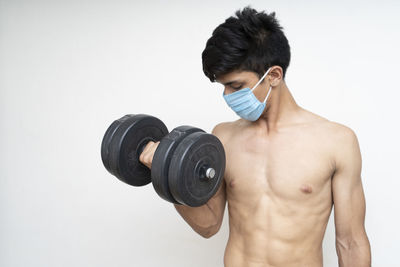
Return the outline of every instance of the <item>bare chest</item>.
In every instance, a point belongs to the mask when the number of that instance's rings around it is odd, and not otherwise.
[[[266,195],[271,198],[282,199],[290,201],[296,201],[315,198],[314,197],[329,193],[330,179],[333,173],[333,166],[329,152],[328,140],[324,140],[324,138],[308,134],[290,134],[277,137],[273,139],[263,139],[251,138],[234,140],[226,147],[227,163],[225,177],[227,188],[228,196],[238,199],[243,198],[249,199],[252,197],[256,198],[262,195]]]

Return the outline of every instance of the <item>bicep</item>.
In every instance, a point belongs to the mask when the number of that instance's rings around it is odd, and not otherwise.
[[[336,236],[340,239],[346,239],[364,231],[365,207],[365,199],[361,179],[361,156],[357,138],[351,130],[342,140],[340,147],[341,148],[337,155],[336,170],[332,179],[332,186],[335,220]]]

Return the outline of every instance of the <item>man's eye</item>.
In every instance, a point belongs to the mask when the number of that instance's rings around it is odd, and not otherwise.
[[[240,87],[234,87],[232,86],[233,89],[237,90],[241,89],[242,85],[238,86]]]

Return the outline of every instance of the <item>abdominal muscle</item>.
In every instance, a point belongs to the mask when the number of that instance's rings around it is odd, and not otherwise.
[[[283,199],[270,192],[247,194],[240,193],[241,196],[249,196],[245,199],[236,199],[234,189],[227,187],[230,232],[224,258],[225,267],[280,267],[300,266],[317,267],[322,267],[322,241],[331,209],[330,198],[316,196],[310,199],[296,200]],[[322,188],[322,192],[330,189]]]

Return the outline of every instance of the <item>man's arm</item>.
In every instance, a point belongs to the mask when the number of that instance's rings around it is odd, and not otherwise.
[[[215,195],[205,204],[199,207],[192,207],[174,204],[175,208],[183,218],[192,228],[192,229],[205,238],[209,238],[218,232],[222,223],[226,202],[226,198],[225,181],[223,180]],[[158,146],[159,142],[149,142],[144,149],[140,156],[139,161],[151,169],[152,160],[156,149]],[[223,130],[223,124],[219,124],[213,129],[212,133],[218,137],[219,137],[222,143],[221,137]]]
[[[205,205],[198,207],[191,207],[180,205],[174,205],[176,209],[182,217],[192,228],[196,232],[205,238],[209,238],[214,235],[218,232],[221,226],[223,218],[225,208],[226,204],[226,191],[225,180],[223,180],[220,187],[216,193]],[[224,122],[214,127],[211,133],[219,138],[223,144],[224,139],[223,135],[225,131],[224,128]]]
[[[336,249],[340,267],[371,267],[371,254],[369,241],[364,228],[365,212],[365,201],[361,178],[361,156],[358,141],[356,136],[352,130],[348,128],[344,128],[341,132],[337,147],[336,156],[336,166],[334,175],[332,179],[332,185],[334,208],[334,213],[336,236]]]
[[[178,205],[174,204],[176,209],[182,217],[192,228],[196,232],[205,238],[209,238],[214,235],[218,232],[221,226],[223,218],[225,207],[226,201],[225,184],[225,180],[220,187],[217,192],[206,204],[199,207],[191,207],[182,205]]]

